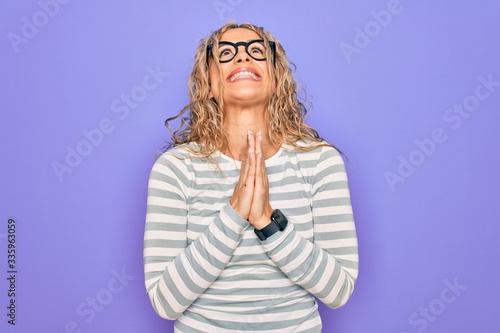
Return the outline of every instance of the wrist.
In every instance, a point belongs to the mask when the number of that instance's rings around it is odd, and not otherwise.
[[[253,221],[251,221],[255,229],[260,230],[264,228],[269,225],[272,221],[272,218],[273,210],[270,206],[265,209],[265,210],[263,215],[259,218]]]
[[[254,228],[254,231],[258,238],[263,242],[276,233],[284,230],[288,223],[287,219],[280,210],[277,209],[272,212],[271,221],[268,225],[261,229]]]

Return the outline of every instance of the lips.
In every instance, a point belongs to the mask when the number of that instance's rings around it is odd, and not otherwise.
[[[241,67],[232,71],[228,76],[226,80],[229,82],[234,82],[238,80],[249,80],[260,81],[262,77],[258,74],[256,70],[250,67]]]

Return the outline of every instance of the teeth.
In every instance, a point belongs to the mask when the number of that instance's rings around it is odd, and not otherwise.
[[[242,77],[251,77],[255,80],[260,80],[260,77],[255,74],[252,72],[247,71],[243,71],[235,74],[231,77],[230,76],[229,81],[234,81],[239,78]]]

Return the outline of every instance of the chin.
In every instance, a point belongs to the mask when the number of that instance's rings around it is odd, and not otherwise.
[[[259,91],[255,92],[252,92],[235,94],[227,97],[227,100],[236,101],[234,102],[239,101],[250,102],[254,104],[256,104],[264,102],[268,102],[270,98],[270,95],[267,96]]]
[[[227,97],[237,98],[248,99],[252,99],[259,100],[266,96],[270,99],[271,94],[270,92],[266,94],[264,88],[262,87],[256,86],[254,87],[241,87],[237,89],[227,89],[226,92]]]

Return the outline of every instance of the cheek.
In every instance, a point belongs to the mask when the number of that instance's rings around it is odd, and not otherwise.
[[[264,73],[265,78],[267,86],[272,90],[274,91],[275,87],[274,88],[274,83],[270,73],[269,73],[268,69],[266,65],[260,67],[261,72]]]

